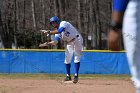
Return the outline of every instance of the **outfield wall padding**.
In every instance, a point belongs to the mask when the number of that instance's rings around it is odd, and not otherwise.
[[[65,73],[65,67],[64,62],[65,52],[63,51],[34,51],[26,50],[28,51],[18,50],[0,50],[0,73],[50,73],[48,74],[54,73],[61,74]],[[83,74],[130,74],[130,73],[126,56],[126,53],[124,52],[99,52],[89,51],[85,51],[82,53],[81,62],[80,73]],[[74,63],[72,58],[71,74],[72,73],[74,73]]]

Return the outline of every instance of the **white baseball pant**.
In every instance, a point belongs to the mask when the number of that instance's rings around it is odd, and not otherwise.
[[[76,63],[80,62],[81,55],[83,46],[83,39],[79,34],[79,37],[76,37],[74,41],[69,43],[67,43],[65,54],[65,62],[63,63],[68,64],[70,63],[74,53],[74,63]]]
[[[134,82],[137,92],[138,93],[140,93],[140,0],[131,0],[128,5],[124,16],[123,27],[123,35],[125,48],[127,52],[127,55],[130,69],[132,77],[132,79]]]

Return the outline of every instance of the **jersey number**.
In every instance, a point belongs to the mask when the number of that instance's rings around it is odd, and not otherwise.
[[[70,34],[70,32],[67,32],[65,34],[68,38]]]

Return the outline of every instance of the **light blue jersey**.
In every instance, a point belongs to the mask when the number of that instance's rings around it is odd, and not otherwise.
[[[80,38],[80,36],[81,36],[79,32],[77,31],[75,27],[68,22],[66,21],[61,21],[58,28],[58,33],[60,34],[56,34],[54,39],[55,41],[59,41],[61,37],[62,39],[63,40],[68,42],[71,41],[74,37],[75,39],[78,34]]]

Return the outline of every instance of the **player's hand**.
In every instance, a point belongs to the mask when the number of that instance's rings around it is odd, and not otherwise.
[[[110,30],[110,32],[108,34],[108,46],[110,50],[116,51],[120,51],[120,45],[121,35],[121,31],[116,31]]]
[[[44,43],[39,45],[39,47],[43,47],[48,46],[48,43],[46,42]]]
[[[50,30],[39,30],[45,34],[47,34],[48,37],[50,34]]]

